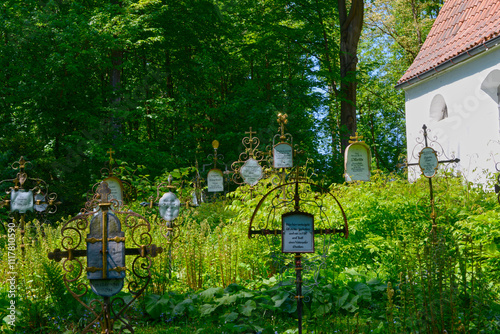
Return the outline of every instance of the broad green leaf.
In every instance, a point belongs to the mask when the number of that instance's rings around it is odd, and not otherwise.
[[[218,306],[214,304],[205,304],[200,307],[200,311],[201,315],[208,315],[212,313]]]
[[[235,302],[236,302],[237,298],[235,295],[224,295],[223,297],[216,299],[216,302],[220,305],[226,305],[231,304]]]
[[[369,286],[364,283],[358,283],[354,288],[354,289],[361,298],[367,301],[370,301],[371,299],[371,290]]]
[[[339,298],[337,303],[338,307],[342,307],[345,303],[346,301],[349,296],[349,292],[346,288],[345,290],[344,288],[342,296]]]
[[[248,317],[249,317],[254,309],[256,309],[257,306],[254,300],[249,300],[242,305],[238,305],[238,311],[242,314]]]
[[[223,293],[223,289],[219,287],[211,287],[213,288],[209,288],[201,292],[200,291],[200,295],[204,301],[207,301],[214,298],[215,295],[219,295]]]
[[[272,299],[275,303],[275,305],[274,306],[278,308],[288,299],[289,295],[289,293],[285,291],[284,291],[282,292],[281,292],[277,295],[272,297]]]
[[[235,321],[238,317],[238,313],[234,312],[231,312],[231,313],[224,315],[223,318],[225,322],[231,322]]]

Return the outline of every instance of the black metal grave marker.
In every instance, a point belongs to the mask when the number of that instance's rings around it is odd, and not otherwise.
[[[303,253],[316,253],[315,240],[316,236],[324,238],[322,245],[322,256],[326,255],[333,235],[342,234],[346,239],[348,235],[348,227],[347,218],[337,198],[326,189],[314,183],[299,175],[299,167],[297,167],[293,181],[280,184],[263,196],[251,216],[248,237],[252,238],[256,235],[266,238],[281,238],[281,253],[294,253],[294,262],[298,323],[298,331],[302,333],[303,287],[302,272],[304,270]],[[335,222],[331,221],[325,212],[325,203],[335,203],[338,217],[337,223],[341,222],[343,226],[339,228],[334,227]],[[256,214],[266,201],[270,201],[268,218],[259,221]],[[307,194],[312,194],[311,187],[315,187],[319,191],[313,198],[307,198]],[[281,226],[276,225],[278,220],[276,216],[281,216]],[[274,242],[268,242],[271,247]]]

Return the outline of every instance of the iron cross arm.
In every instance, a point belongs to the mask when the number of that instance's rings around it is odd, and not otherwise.
[[[159,247],[152,243],[149,247],[142,245],[138,248],[125,248],[125,255],[139,255],[142,257],[150,256],[155,257],[163,252],[163,248]],[[48,258],[57,262],[59,262],[64,258],[68,258],[70,261],[77,257],[86,256],[88,250],[78,250],[70,249],[63,251],[56,249],[52,252],[48,252]]]
[[[262,229],[260,230],[252,230],[250,231],[250,235],[281,235],[283,230],[279,229]],[[330,234],[345,233],[345,229],[341,228],[343,229],[314,229],[314,234],[321,234],[319,235]]]
[[[438,161],[438,163],[456,163],[460,162],[460,159],[458,158],[454,158],[456,159],[452,159],[446,160]],[[399,165],[401,166],[415,166],[419,165],[418,161],[417,163],[405,163]]]
[[[57,262],[59,262],[64,258],[68,258],[71,262],[75,257],[79,257],[86,256],[87,252],[87,250],[79,250],[69,249],[65,251],[61,251],[60,249],[56,249],[52,252],[48,252],[48,258]]]

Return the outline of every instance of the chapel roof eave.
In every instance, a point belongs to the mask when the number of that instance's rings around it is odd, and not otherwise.
[[[395,86],[396,89],[404,89],[416,83],[426,79],[440,72],[453,66],[463,62],[500,44],[500,35],[473,47],[447,60],[442,63],[414,76],[407,79],[403,81],[398,82]]]

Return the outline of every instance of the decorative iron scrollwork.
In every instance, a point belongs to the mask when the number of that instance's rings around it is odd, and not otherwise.
[[[133,333],[133,328],[124,314],[128,308],[145,290],[151,279],[151,272],[152,258],[164,250],[152,243],[151,226],[148,220],[142,216],[132,211],[113,211],[113,204],[117,204],[116,200],[110,198],[111,191],[106,182],[101,182],[92,198],[81,213],[64,224],[61,230],[61,249],[56,249],[48,254],[48,258],[58,262],[62,261],[64,273],[64,282],[68,291],[79,303],[93,315],[94,319],[83,329],[82,333],[95,332],[94,327],[99,321],[103,333],[112,333],[115,324],[121,324],[120,333],[127,330]],[[89,290],[89,286],[96,295],[103,296],[103,300],[94,299],[87,304],[83,301]],[[133,297],[127,302],[121,297],[115,297],[116,293],[122,290],[124,285]],[[87,273],[89,284],[81,283],[81,277],[83,272]],[[125,265],[126,256],[132,256],[132,263]],[[132,247],[125,248],[125,240]],[[87,267],[83,261],[83,257],[87,257]],[[127,229],[121,232],[122,227]]]

